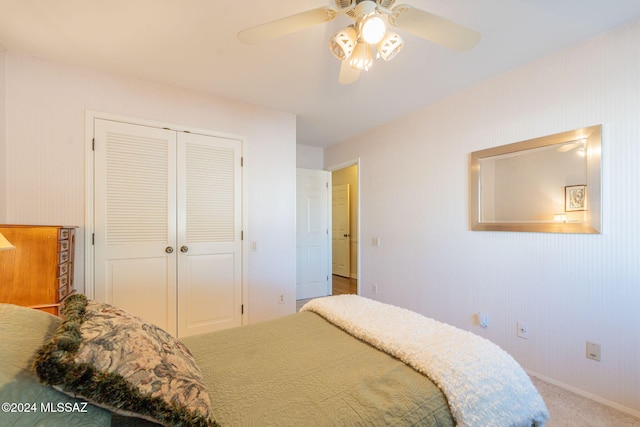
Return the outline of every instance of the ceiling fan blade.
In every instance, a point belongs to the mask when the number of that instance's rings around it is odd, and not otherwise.
[[[337,10],[331,7],[327,6],[310,10],[296,14],[240,31],[237,36],[240,41],[244,43],[251,44],[269,40],[301,30],[312,26],[333,20],[338,14]]]
[[[354,68],[349,65],[349,59],[346,59],[341,62],[339,77],[339,83],[343,85],[347,85],[355,83],[359,79],[360,75],[360,70]]]
[[[480,33],[476,31],[441,17],[419,9],[406,5],[400,5],[393,8],[392,13],[388,18],[390,24],[407,31],[419,37],[451,49],[461,52],[469,49],[475,46],[480,39]]]

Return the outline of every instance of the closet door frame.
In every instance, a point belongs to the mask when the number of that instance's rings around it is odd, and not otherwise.
[[[84,237],[85,285],[84,293],[92,300],[95,296],[94,263],[95,255],[93,241],[93,237],[95,230],[94,213],[94,203],[95,199],[94,188],[94,179],[95,173],[93,143],[95,119],[99,119],[115,121],[132,124],[192,133],[230,139],[235,139],[241,141],[242,158],[247,157],[247,136],[222,132],[171,123],[144,119],[93,110],[85,110],[85,230]],[[249,240],[246,234],[247,228],[247,167],[243,166],[241,171],[242,175],[242,211],[241,215],[242,221],[241,227],[243,236],[242,243],[242,308],[241,321],[244,326],[249,315],[248,296],[248,264]]]

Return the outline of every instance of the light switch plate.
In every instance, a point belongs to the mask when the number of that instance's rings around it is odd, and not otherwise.
[[[586,350],[586,357],[593,360],[598,361],[602,360],[601,359],[601,346],[598,344],[587,341]]]

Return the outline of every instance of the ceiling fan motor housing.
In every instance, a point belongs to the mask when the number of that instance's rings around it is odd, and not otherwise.
[[[386,9],[389,9],[395,4],[396,0],[376,0],[376,2],[378,5],[379,6]]]
[[[351,8],[354,3],[356,3],[356,0],[335,0],[335,4],[337,8],[341,10],[343,9],[347,9]]]
[[[384,8],[388,8],[392,6],[395,2],[397,0],[341,0],[336,0],[336,4],[339,8],[341,6],[340,5],[344,4],[348,5],[344,7],[349,6],[354,3],[358,4],[364,1],[375,1],[375,3],[379,6]]]
[[[395,4],[396,0],[334,0],[335,6],[339,13],[341,13],[355,20],[358,18],[358,14],[356,8],[357,5],[364,2],[369,2],[376,5],[378,10],[385,13],[390,13],[391,7]]]

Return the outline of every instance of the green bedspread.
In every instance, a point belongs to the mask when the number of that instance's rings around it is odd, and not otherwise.
[[[314,313],[306,312],[263,323],[182,339],[192,352],[202,371],[210,395],[214,417],[223,426],[408,426],[450,426],[454,424],[444,395],[430,380],[398,360],[354,338]],[[34,352],[49,337],[60,323],[60,319],[39,311],[0,303],[0,402],[11,402],[15,407],[4,407],[0,414],[0,425],[20,427],[45,426],[138,426],[151,424],[139,419],[114,416],[109,412],[86,403],[81,399],[74,399],[38,382],[32,368]],[[74,410],[73,404],[80,404],[79,411]]]
[[[7,304],[0,304],[0,337],[2,341],[0,348],[0,402],[3,406],[0,412],[0,426],[31,427],[63,426],[68,427],[98,427],[110,425],[111,415],[108,411],[87,404],[81,400],[71,398],[53,389],[39,383],[31,367],[33,362],[35,351],[50,337],[61,322],[59,318],[39,311]]]
[[[398,360],[352,337],[314,313],[306,312],[255,325],[182,339],[198,362],[208,387],[215,419],[223,426],[303,426],[337,426],[341,425],[384,426],[414,425],[427,426],[453,426],[454,422],[443,394],[430,380]]]

